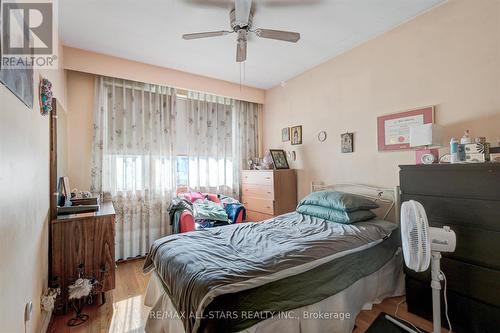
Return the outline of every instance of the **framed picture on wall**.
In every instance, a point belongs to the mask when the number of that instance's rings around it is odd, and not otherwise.
[[[352,153],[353,151],[353,143],[354,137],[353,133],[347,133],[349,132],[341,134],[341,152],[344,153]]]
[[[282,142],[285,142],[290,141],[290,131],[288,127],[281,129]]]
[[[416,125],[426,124],[434,122],[434,106],[425,107],[388,115],[380,116],[377,119],[378,150],[383,151],[402,150],[410,148],[410,127]]]
[[[302,144],[302,126],[293,126],[295,127],[291,127],[290,132],[291,140],[291,144],[293,145],[297,145]]]
[[[34,72],[32,66],[22,65],[14,65],[7,67],[0,63],[0,83],[4,85],[8,89],[22,102],[29,108],[32,109],[34,102]],[[22,41],[25,45],[29,44],[29,33],[23,34],[23,26],[22,19],[19,21],[14,19],[10,21],[10,24],[17,27],[15,28],[11,27],[9,33],[9,40],[13,40]],[[3,53],[5,46],[0,48],[0,59],[8,59],[10,55]],[[34,57],[34,51],[31,47],[30,53],[24,55],[27,57]],[[0,0],[0,9],[6,4]],[[0,18],[0,24],[4,24],[1,17]],[[21,57],[16,57],[16,63]],[[6,13],[1,14],[6,16]]]

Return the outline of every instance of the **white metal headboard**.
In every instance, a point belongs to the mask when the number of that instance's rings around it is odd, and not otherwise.
[[[311,182],[311,192],[327,190],[333,190],[355,194],[369,199],[380,204],[382,212],[379,215],[384,219],[388,219],[392,212],[393,214],[395,222],[399,225],[400,221],[399,209],[400,205],[400,191],[397,185],[394,189],[378,187],[369,185],[353,183],[347,183],[327,185],[323,182]]]

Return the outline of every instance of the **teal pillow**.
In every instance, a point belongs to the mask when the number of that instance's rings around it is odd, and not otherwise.
[[[379,205],[373,201],[358,195],[335,191],[321,191],[317,192],[314,192],[308,195],[300,201],[298,207],[302,205],[315,205],[347,212],[352,212],[360,210],[366,210],[379,208]]]
[[[360,210],[352,212],[348,212],[325,207],[321,206],[313,205],[301,205],[296,209],[299,213],[312,216],[330,221],[339,223],[348,224],[371,219],[377,216],[371,211],[369,210]]]

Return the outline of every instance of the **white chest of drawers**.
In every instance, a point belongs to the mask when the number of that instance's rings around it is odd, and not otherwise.
[[[243,170],[242,175],[242,201],[247,211],[247,221],[260,221],[295,210],[297,203],[297,183],[295,170],[291,169],[285,170]]]

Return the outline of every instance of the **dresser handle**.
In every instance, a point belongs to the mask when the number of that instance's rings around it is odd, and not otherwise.
[[[271,194],[270,190],[269,192],[268,190],[267,194]]]

